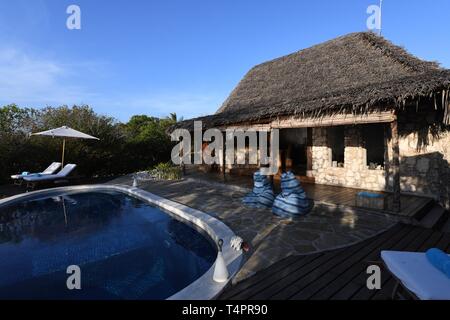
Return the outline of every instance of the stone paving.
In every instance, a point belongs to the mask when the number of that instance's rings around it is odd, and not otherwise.
[[[179,181],[158,181],[140,182],[139,187],[155,194],[203,211],[218,218],[228,225],[234,232],[250,244],[251,249],[246,255],[246,260],[238,274],[233,281],[238,282],[290,255],[311,253],[349,245],[371,237],[391,227],[396,221],[389,217],[385,216],[354,212],[343,212],[335,209],[331,210],[314,209],[308,216],[291,220],[283,220],[273,215],[269,209],[255,209],[246,207],[240,202],[245,193],[245,189],[239,190],[227,187],[222,188],[215,184],[204,182],[187,180]],[[125,177],[114,180],[108,183],[131,183],[131,178]]]

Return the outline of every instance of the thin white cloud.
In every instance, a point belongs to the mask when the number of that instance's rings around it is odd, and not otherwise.
[[[33,56],[13,48],[0,49],[0,90],[0,99],[2,103],[13,103],[29,105],[37,103],[41,105],[66,104],[82,103],[81,99],[85,99],[94,96],[84,88],[76,85],[67,84],[65,80],[72,72],[70,67],[59,62]]]
[[[21,106],[37,107],[82,104],[87,104],[94,108],[97,112],[110,115],[122,121],[127,121],[133,114],[144,114],[162,117],[174,112],[185,118],[210,114],[216,111],[222,102],[223,98],[221,94],[209,92],[192,92],[187,90],[169,89],[163,93],[152,90],[138,90],[138,86],[133,92],[109,92],[105,94],[96,91],[95,83],[115,76],[112,72],[110,65],[103,62],[82,61],[66,63],[46,58],[39,57],[14,48],[0,48],[0,105],[15,103]],[[90,79],[90,84],[81,82],[85,78]]]

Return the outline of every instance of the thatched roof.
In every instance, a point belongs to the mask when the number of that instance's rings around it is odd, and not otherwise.
[[[308,116],[319,117],[326,114],[347,113],[363,113],[377,109],[388,110],[404,108],[406,101],[425,97],[438,99],[440,107],[448,108],[448,100],[450,85],[450,70],[440,68],[437,63],[420,60],[387,40],[370,32],[362,32],[349,34],[303,50],[257,65],[249,71],[214,115],[189,120],[179,123],[177,127],[191,128],[193,120],[202,120],[205,127],[211,127],[235,124],[246,122],[266,122],[281,116]]]

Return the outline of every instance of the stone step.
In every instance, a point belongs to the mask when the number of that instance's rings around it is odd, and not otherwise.
[[[419,222],[422,227],[427,228],[440,228],[445,221],[447,217],[445,209],[439,205],[436,204]]]
[[[413,218],[417,221],[420,221],[427,216],[427,215],[433,208],[436,204],[436,203],[433,199],[429,199],[429,200],[423,203],[420,207],[415,210],[417,211],[413,214]]]

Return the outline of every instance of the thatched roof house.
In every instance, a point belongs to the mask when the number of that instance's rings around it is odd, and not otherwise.
[[[280,129],[280,146],[279,171],[292,170],[299,176],[312,179],[317,183],[386,191],[392,191],[395,196],[394,203],[397,211],[400,206],[400,191],[416,193],[437,198],[450,209],[450,93],[450,70],[441,68],[437,63],[420,60],[387,40],[372,33],[363,32],[349,34],[256,66],[249,71],[214,115],[179,122],[174,128],[193,129],[194,120],[202,121],[203,129],[214,128],[233,130],[237,129],[254,128],[265,131]],[[255,167],[246,166],[242,168],[232,163],[221,164],[222,171],[243,170],[254,171]]]
[[[205,127],[214,127],[247,122],[263,122],[282,116],[308,116],[319,117],[326,114],[331,115],[338,113],[359,113],[373,110],[402,109],[407,101],[431,96],[436,99],[439,106],[446,105],[446,123],[450,123],[450,115],[448,111],[448,93],[450,89],[450,70],[440,68],[438,64],[421,60],[383,38],[369,32],[349,34],[303,50],[257,65],[248,72],[219,109],[216,114],[195,119],[202,120]],[[188,128],[193,123],[190,119],[179,124],[178,127]]]

